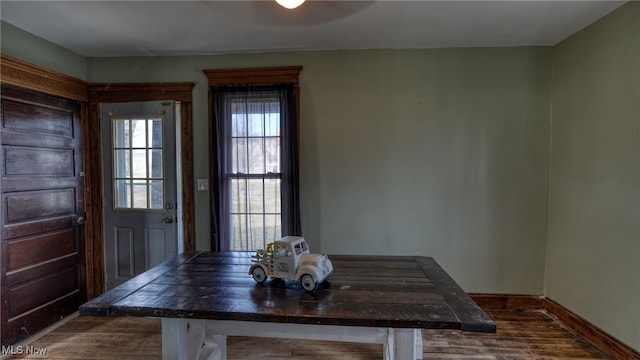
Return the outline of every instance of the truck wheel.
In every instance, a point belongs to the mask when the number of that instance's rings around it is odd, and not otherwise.
[[[252,274],[253,279],[258,283],[264,283],[267,277],[265,272],[263,268],[259,266],[256,266],[252,271],[251,276]]]
[[[300,281],[302,288],[308,292],[313,292],[317,287],[317,283],[310,274],[305,274],[301,276]]]

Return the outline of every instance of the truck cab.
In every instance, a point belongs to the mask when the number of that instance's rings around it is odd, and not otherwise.
[[[305,238],[296,236],[287,236],[268,244],[266,249],[258,250],[252,259],[253,263],[249,271],[249,273],[257,283],[263,283],[269,277],[295,280],[299,280],[302,287],[307,291],[314,291],[319,283],[323,282],[329,277],[333,270],[332,264],[327,255],[315,254],[311,254]]]

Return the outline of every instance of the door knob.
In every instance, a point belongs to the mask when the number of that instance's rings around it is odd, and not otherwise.
[[[170,224],[174,222],[174,221],[173,217],[166,217],[162,219],[162,222],[166,224]]]
[[[86,221],[84,217],[81,216],[76,219],[78,220],[76,220],[78,225],[83,225]]]

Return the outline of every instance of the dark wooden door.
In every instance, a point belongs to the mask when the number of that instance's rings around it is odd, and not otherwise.
[[[4,84],[1,88],[1,112],[0,161],[2,167],[0,190],[2,198],[0,255],[1,323],[1,344],[7,345],[29,336],[75,311],[86,299],[86,284],[84,250],[84,200],[81,143],[80,106],[77,102],[59,98]]]

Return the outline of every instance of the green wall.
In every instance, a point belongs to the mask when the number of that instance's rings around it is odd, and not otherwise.
[[[198,83],[194,90],[195,178],[208,178],[208,157],[207,80],[201,69],[284,65],[302,65],[301,82],[301,191],[303,235],[308,238],[313,250],[332,253],[356,253],[434,256],[467,291],[526,293],[542,293],[546,227],[550,98],[550,48],[523,48],[494,48],[386,51],[340,51],[186,57],[126,58],[92,58],[87,61],[89,82],[150,81],[192,81]],[[196,196],[197,248],[209,249],[208,193],[198,192]]]
[[[640,3],[630,3],[553,48],[552,118],[553,127],[550,186],[548,242],[545,291],[547,295],[633,347],[640,350],[640,203]]]
[[[75,77],[81,80],[86,80],[86,59],[83,57],[72,52],[67,49],[24,31],[4,21],[0,21],[0,47],[1,53],[33,64]]]

